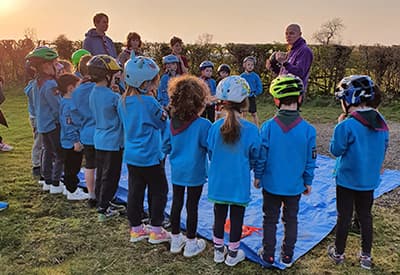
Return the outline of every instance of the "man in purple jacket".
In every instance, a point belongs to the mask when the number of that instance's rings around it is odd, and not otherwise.
[[[270,59],[266,61],[266,65],[267,69],[271,70],[280,75],[287,74],[292,74],[301,78],[303,82],[305,92],[307,88],[308,79],[310,72],[311,65],[313,60],[313,54],[311,49],[307,45],[305,40],[301,36],[302,34],[300,26],[297,24],[291,24],[286,27],[285,35],[289,50],[288,53],[281,52],[277,52],[275,55],[276,61],[281,64],[280,69],[275,68],[275,69],[271,67]]]
[[[92,28],[85,34],[85,38],[83,42],[83,48],[89,51],[92,55],[105,54],[109,55],[115,58],[117,57],[116,49],[112,39],[105,34],[108,28],[109,19],[107,15],[103,13],[99,13],[94,16],[93,21],[96,28]]]

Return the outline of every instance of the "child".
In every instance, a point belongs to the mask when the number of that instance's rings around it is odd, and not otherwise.
[[[78,116],[80,122],[79,125],[79,137],[83,147],[83,154],[85,158],[85,166],[84,175],[89,197],[88,202],[88,206],[91,208],[96,207],[97,202],[95,192],[95,179],[96,157],[94,145],[95,119],[89,107],[89,97],[95,85],[91,80],[88,69],[87,62],[92,58],[91,55],[84,55],[80,60],[77,71],[82,77],[82,81],[72,94],[72,100],[76,108],[74,113]]]
[[[169,54],[171,55],[164,56],[163,59],[163,63],[165,66],[165,72],[162,76],[161,78],[159,88],[158,86],[157,98],[161,105],[165,110],[168,110],[169,101],[168,90],[168,83],[171,78],[177,76],[177,73],[176,73],[179,62],[179,60],[176,55]]]
[[[123,138],[122,125],[117,112],[117,107],[120,96],[110,89],[115,80],[115,76],[121,71],[121,68],[113,57],[106,55],[98,55],[91,58],[87,64],[90,77],[96,84],[89,96],[89,106],[95,120],[94,140],[94,145],[96,152],[96,176],[95,189],[97,204],[98,220],[101,222],[110,219],[119,215],[119,211],[124,211],[124,207],[113,204],[111,202],[117,190],[121,172],[123,145]]]
[[[183,47],[183,43],[182,39],[175,36],[173,36],[170,41],[171,50],[173,51],[170,53],[178,57],[179,61],[178,67],[177,70],[177,74],[180,75],[188,73],[188,69],[189,67],[187,58],[183,55],[182,56]]]
[[[61,132],[60,139],[64,154],[64,183],[67,193],[67,200],[84,200],[88,198],[87,193],[83,192],[82,189],[78,188],[79,179],[78,174],[80,170],[82,161],[82,145],[79,140],[79,128],[80,118],[75,115],[76,111],[72,98],[73,93],[80,83],[80,78],[72,74],[64,74],[57,79],[57,88],[60,92],[63,98],[61,99],[60,108],[60,118]]]
[[[154,244],[170,241],[170,234],[161,226],[164,219],[164,211],[167,199],[168,186],[162,161],[164,157],[161,151],[161,133],[166,127],[167,114],[154,97],[159,83],[159,67],[152,59],[141,56],[137,57],[133,56],[125,65],[124,78],[127,85],[127,90],[118,104],[118,113],[121,119],[124,129],[125,150],[124,155],[124,161],[127,165],[129,174],[128,181],[129,185],[128,194],[128,218],[130,226],[130,242],[136,242],[148,238],[148,242]],[[142,223],[143,198],[146,187],[148,185],[149,204],[151,221],[149,230]]]
[[[71,56],[71,62],[75,69],[75,70],[74,74],[80,78],[84,78],[83,77],[79,72],[78,66],[82,57],[86,55],[91,55],[90,52],[84,49],[79,49],[75,51],[74,51],[72,55]]]
[[[73,64],[70,61],[62,59],[58,61],[60,65],[61,64],[62,65],[62,69],[58,72],[59,74],[59,76],[67,73],[73,73],[74,68]]]
[[[229,65],[225,64],[222,64],[218,67],[217,72],[220,79],[221,80],[229,76],[231,72],[231,69]]]
[[[240,114],[242,110],[248,107],[247,98],[250,92],[248,84],[244,79],[238,76],[229,76],[220,82],[217,88],[216,98],[223,100],[226,117],[215,122],[210,128],[207,141],[208,143],[208,152],[211,163],[210,162],[208,185],[208,198],[214,202],[214,226],[213,231],[214,253],[214,261],[217,263],[225,262],[228,266],[234,266],[245,259],[245,254],[243,250],[239,249],[243,223],[245,208],[250,201],[250,170],[254,168],[259,153],[260,141],[257,127],[253,124],[241,118]],[[224,259],[227,252],[224,243],[224,226],[229,208],[230,210],[230,221],[231,225],[229,239],[228,256]]]
[[[37,130],[41,137],[43,145],[41,169],[41,173],[44,179],[43,190],[50,190],[50,194],[63,193],[63,187],[60,183],[61,174],[63,170],[62,150],[60,144],[59,106],[61,98],[55,91],[57,84],[55,80],[58,53],[52,49],[45,46],[35,48],[25,58],[35,69],[37,73],[33,87],[33,96],[34,114],[36,118],[37,126]]]
[[[203,61],[199,66],[201,74],[200,77],[202,79],[206,82],[210,90],[210,95],[212,95],[208,98],[208,102],[206,108],[203,113],[202,116],[213,122],[215,121],[215,105],[214,100],[215,102],[216,86],[216,82],[212,77],[213,70],[214,68],[214,64],[210,61]]]
[[[341,100],[342,109],[350,117],[346,119],[341,115],[340,121],[335,127],[330,146],[330,151],[335,157],[340,158],[337,165],[336,178],[336,199],[338,216],[337,220],[335,244],[328,247],[328,256],[337,264],[343,263],[345,256],[344,252],[354,204],[361,228],[361,242],[360,263],[362,268],[371,269],[372,265],[371,251],[373,231],[371,210],[373,203],[373,191],[378,187],[380,180],[380,171],[384,160],[389,138],[387,124],[381,115],[374,109],[367,106],[368,102],[373,101],[375,93],[379,92],[379,88],[375,85],[369,76],[361,75],[353,75],[342,79],[338,86],[335,96]]]
[[[141,37],[138,33],[134,32],[130,32],[127,37],[126,43],[126,47],[119,55],[117,59],[117,60],[121,66],[125,66],[123,65],[129,60],[133,50],[134,55],[138,56],[142,55],[141,50],[142,44]]]
[[[284,237],[280,255],[281,262],[287,266],[291,266],[295,244],[297,239],[297,218],[301,193],[309,195],[316,165],[316,131],[312,126],[301,118],[299,111],[304,91],[301,79],[290,75],[283,75],[271,81],[270,92],[278,109],[277,115],[263,124],[260,131],[261,141],[261,148],[259,160],[255,173],[255,188],[262,187],[263,201],[263,229],[264,233],[263,246],[259,252],[261,258],[267,266],[272,266],[275,260],[276,230],[281,208],[282,208],[282,219],[284,226]],[[291,165],[282,165],[289,162]]]
[[[252,117],[254,123],[258,126],[259,126],[259,122],[257,114],[256,97],[257,96],[262,94],[263,90],[263,88],[261,80],[258,74],[253,71],[256,63],[256,59],[252,56],[247,56],[243,61],[243,66],[245,70],[240,76],[247,80],[250,86],[251,92],[249,98],[249,110],[248,110]],[[244,113],[244,117],[246,117],[246,113]]]
[[[195,256],[202,252],[206,246],[205,240],[200,239],[196,239],[197,222],[198,212],[198,205],[202,191],[203,186],[206,181],[207,175],[206,159],[207,151],[207,136],[211,123],[206,119],[198,116],[204,111],[205,103],[209,91],[205,83],[196,77],[185,75],[187,76],[177,77],[170,81],[168,92],[171,98],[171,120],[166,130],[163,147],[163,152],[170,155],[171,173],[171,177],[173,185],[173,198],[171,214],[172,235],[170,253],[180,253],[184,246],[184,257],[190,257]],[[186,226],[187,230],[187,240],[180,232],[181,213],[183,205],[185,189],[187,189],[187,198],[186,202],[187,216]]]
[[[7,152],[12,150],[13,148],[13,147],[3,142],[1,135],[0,137],[0,151]],[[5,101],[5,97],[3,91],[3,87],[4,81],[3,77],[0,76],[0,104],[1,104]],[[3,116],[1,110],[0,111],[0,115]],[[4,122],[5,125],[8,125],[6,124],[8,123]]]

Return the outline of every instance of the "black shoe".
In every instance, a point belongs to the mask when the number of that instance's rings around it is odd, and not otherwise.
[[[122,215],[126,214],[127,212],[126,207],[125,205],[117,204],[110,202],[109,205],[110,203],[109,209],[113,211],[117,211]]]
[[[32,170],[32,176],[36,178],[40,178],[41,176],[40,170],[40,166],[36,166],[38,167],[33,167]]]
[[[97,204],[97,200],[95,199],[93,199],[89,198],[87,202],[89,208],[95,208]]]
[[[293,256],[286,255],[283,253],[281,253],[281,262],[287,267],[291,267],[293,264]]]
[[[162,223],[162,227],[165,229],[167,229],[171,227],[171,223],[169,219],[170,218],[164,218],[163,222]]]
[[[267,256],[264,252],[264,250],[262,246],[258,251],[257,253],[260,258],[264,264],[265,267],[270,268],[273,266],[274,262],[274,256]]]

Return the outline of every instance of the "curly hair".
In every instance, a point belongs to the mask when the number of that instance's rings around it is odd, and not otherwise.
[[[170,97],[171,116],[183,121],[188,121],[198,114],[204,109],[205,105],[206,98],[210,95],[210,91],[206,83],[202,80],[194,76],[188,75],[183,75],[171,79],[168,84],[168,93]]]

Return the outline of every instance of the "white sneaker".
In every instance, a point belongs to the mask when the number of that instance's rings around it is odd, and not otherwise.
[[[68,192],[69,194],[70,192],[69,193],[65,185],[63,186],[63,190],[62,194],[66,196],[68,196]]]
[[[232,267],[234,266],[245,259],[245,254],[243,250],[239,249],[235,257],[233,257],[228,254],[227,258],[226,256],[225,264]]]
[[[67,200],[85,200],[89,198],[89,195],[82,190],[81,188],[77,188],[75,192],[71,193],[72,192],[67,191]],[[66,188],[63,189],[66,190]]]
[[[186,237],[181,233],[180,233],[176,235],[172,235],[171,233],[171,241],[170,252],[175,254],[176,253],[180,253],[185,245],[186,241]]]
[[[59,186],[50,185],[50,194],[56,194],[63,193],[63,187],[59,185]]]
[[[46,183],[44,180],[43,183],[42,190],[45,191],[49,191],[51,186],[53,185],[49,184],[46,184]]]
[[[195,239],[193,240],[187,241],[185,246],[183,256],[186,257],[192,257],[197,255],[203,251],[206,247],[206,242],[202,239]]]
[[[217,263],[223,263],[225,261],[225,257],[227,253],[227,249],[225,245],[222,252],[220,251],[214,247],[214,262]]]
[[[45,180],[41,177],[38,181],[39,186],[40,185],[43,185],[45,182]]]

